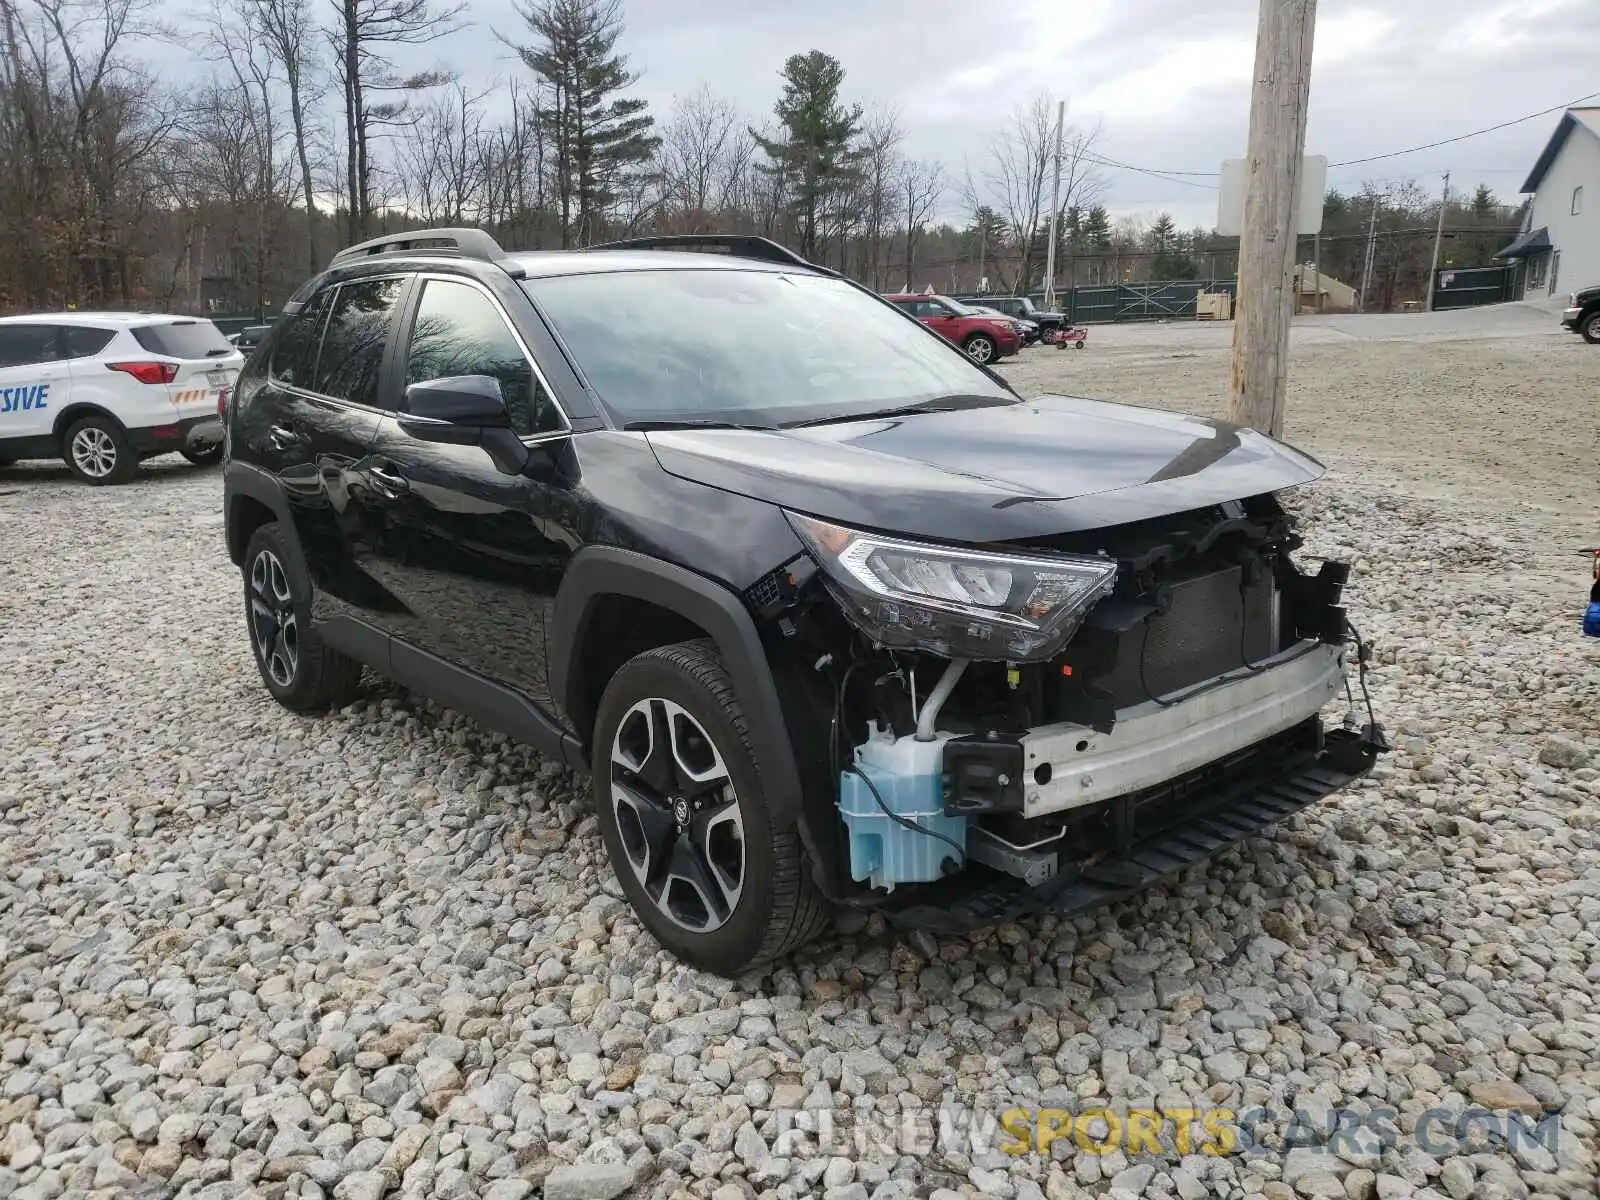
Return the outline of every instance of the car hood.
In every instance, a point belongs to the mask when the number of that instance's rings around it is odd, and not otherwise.
[[[645,434],[664,470],[676,476],[842,523],[908,535],[971,543],[1002,541],[1107,527],[1309,483],[1324,471],[1314,458],[1252,430],[1176,414],[1062,396],[1045,396],[1026,403],[780,430],[670,430]]]

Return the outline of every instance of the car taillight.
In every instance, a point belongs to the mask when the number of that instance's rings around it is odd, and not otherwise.
[[[153,361],[127,361],[107,363],[108,369],[129,374],[143,384],[167,384],[174,381],[178,370],[177,364]]]

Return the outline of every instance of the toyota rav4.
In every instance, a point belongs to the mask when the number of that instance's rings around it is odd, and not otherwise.
[[[801,946],[839,909],[878,910],[899,926],[953,932],[1032,912],[1068,913],[1132,894],[1317,801],[1366,771],[1384,742],[1371,710],[1325,732],[1318,713],[1367,661],[1342,608],[1343,566],[1298,567],[1293,523],[1276,495],[1322,473],[1314,459],[1246,428],[1062,396],[1022,399],[999,377],[880,297],[761,238],[651,238],[570,252],[506,253],[480,230],[434,230],[379,239],[346,250],[297,293],[244,372],[226,415],[225,532],[263,685],[291,710],[323,709],[352,699],[366,666],[588,774],[604,846],[641,923],[684,961],[727,974]]]

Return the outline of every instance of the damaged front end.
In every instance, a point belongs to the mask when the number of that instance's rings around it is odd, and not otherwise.
[[[957,548],[884,536],[790,514],[807,552],[757,586],[750,599],[795,670],[798,716],[797,746],[822,761],[811,769],[830,801],[811,810],[807,842],[833,883],[823,889],[842,904],[880,908],[897,923],[942,930],[967,929],[1031,911],[1071,911],[1122,897],[1194,864],[1337,790],[1368,770],[1387,745],[1372,711],[1325,732],[1318,713],[1348,685],[1346,667],[1353,648],[1364,697],[1368,647],[1353,635],[1341,602],[1348,568],[1330,561],[1308,576],[1292,562],[1300,541],[1275,496],[1265,495],[1120,526],[984,548]]]

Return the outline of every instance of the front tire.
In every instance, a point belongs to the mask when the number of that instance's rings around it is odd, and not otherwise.
[[[70,426],[63,443],[63,458],[69,468],[80,481],[96,486],[125,484],[133,478],[138,466],[138,458],[120,424],[107,417],[97,415],[84,418]]]
[[[963,343],[963,348],[969,356],[976,362],[986,365],[994,361],[997,356],[997,346],[994,340],[983,334],[974,334]]]
[[[1592,344],[1600,344],[1600,309],[1595,309],[1584,316],[1580,321],[1580,327],[1582,335],[1586,341]]]
[[[186,447],[180,450],[180,454],[193,465],[202,467],[215,465],[220,462],[223,455],[223,446],[220,441],[213,445],[197,450]]]
[[[829,911],[806,871],[797,830],[777,824],[762,791],[758,761],[740,703],[713,643],[696,640],[653,649],[631,659],[610,679],[600,703],[595,727],[592,787],[601,833],[612,865],[640,921],[667,950],[694,967],[731,977],[783,955],[811,940],[825,925]]]
[[[348,703],[358,693],[362,665],[325,646],[311,623],[309,581],[279,524],[271,521],[258,528],[249,541],[243,563],[244,602],[252,654],[269,693],[283,706],[295,712],[321,711]]]

